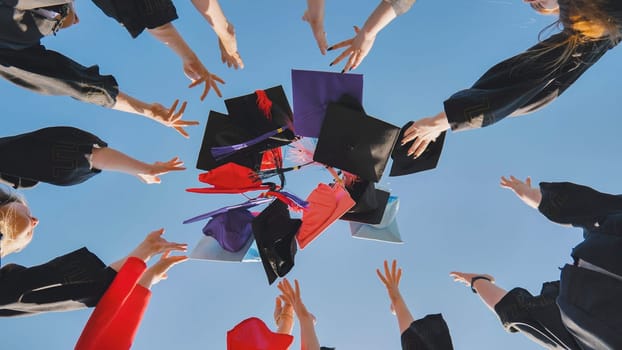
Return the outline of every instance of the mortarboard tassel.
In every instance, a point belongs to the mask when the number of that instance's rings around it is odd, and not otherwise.
[[[256,90],[255,92],[257,95],[257,100],[256,102],[259,109],[269,121],[272,119],[272,115],[271,111],[272,107],[272,102],[269,98],[264,90]]]
[[[274,197],[284,203],[292,210],[297,211],[301,211],[308,207],[309,203],[306,201],[288,192],[284,191],[268,191],[261,195],[267,197]]]
[[[220,161],[238,151],[257,144],[273,136],[281,133],[288,129],[287,127],[282,127],[275,130],[270,131],[261,135],[257,137],[242,143],[226,146],[219,146],[211,148],[211,153],[216,161]]]
[[[273,200],[262,195],[262,197],[251,199],[246,202],[221,208],[183,221],[183,224],[187,224],[207,219],[219,214],[235,209],[246,209],[270,202]]]
[[[272,169],[275,168],[282,167],[283,162],[282,147],[277,147],[279,148],[275,148],[267,150],[263,153],[262,160],[260,167],[260,170]]]

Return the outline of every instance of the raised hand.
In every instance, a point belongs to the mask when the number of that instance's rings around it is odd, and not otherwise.
[[[244,68],[244,64],[238,51],[236,38],[234,26],[229,22],[227,22],[227,29],[225,33],[220,36],[218,40],[221,53],[221,61],[225,64],[230,68],[232,67],[237,70],[238,68],[242,69]]]
[[[193,55],[188,59],[184,60],[183,66],[184,68],[184,72],[188,78],[192,80],[192,82],[189,86],[190,89],[201,84],[205,84],[203,92],[200,98],[202,102],[206,97],[212,87],[219,97],[223,97],[217,84],[218,83],[225,84],[224,80],[214,74],[209,73],[209,72],[195,55]]]
[[[435,141],[442,132],[449,129],[450,125],[446,118],[445,113],[441,112],[437,116],[421,119],[415,122],[405,131],[404,136],[400,143],[403,145],[414,140],[414,141],[408,151],[408,154],[413,156],[413,158],[419,157],[426,149],[430,143]]]
[[[380,270],[381,269],[375,269],[378,276],[387,289],[387,291],[392,302],[400,298],[399,284],[402,274],[402,269],[397,267],[397,260],[392,261],[391,269],[389,269],[389,265],[387,260],[384,260],[384,276]]]
[[[175,265],[185,261],[189,258],[185,256],[169,256],[170,250],[163,253],[158,262],[153,265],[146,270],[141,277],[139,284],[144,287],[148,289],[153,285],[156,284],[162,280],[167,279],[167,273],[170,268]]]
[[[322,55],[326,55],[328,43],[327,45],[326,33],[324,29],[324,7],[325,3],[324,0],[307,0],[308,7],[303,16],[302,20],[309,23],[314,36]]]
[[[314,316],[308,311],[301,298],[300,286],[297,280],[295,280],[295,291],[287,279],[283,279],[278,285],[278,289],[281,291],[282,295],[280,296],[283,301],[292,305],[295,312],[299,319],[309,317],[314,318]]]
[[[524,182],[512,176],[508,179],[502,176],[500,184],[503,188],[511,189],[524,203],[533,208],[537,209],[542,199],[542,195],[540,189],[531,187],[531,178],[528,176]]]
[[[491,283],[494,283],[495,281],[494,277],[490,275],[486,274],[464,273],[466,272],[451,272],[449,276],[453,277],[455,282],[463,283],[464,285],[468,287],[472,287],[471,282],[475,277],[484,277],[487,279],[489,279]]]
[[[153,256],[168,251],[187,251],[187,243],[182,243],[170,242],[163,238],[164,229],[162,228],[148,234],[145,238],[129,255],[139,258],[146,262]]]
[[[340,42],[328,48],[329,51],[341,48],[346,48],[336,59],[331,62],[330,66],[337,64],[347,57],[349,57],[343,70],[342,73],[352,70],[359,66],[360,64],[367,55],[373,46],[376,36],[362,31],[356,26],[353,27],[356,34],[353,38]]]
[[[139,179],[145,183],[150,184],[159,184],[161,180],[158,175],[162,175],[172,171],[181,171],[187,168],[183,167],[184,163],[177,157],[176,157],[166,162],[160,162],[158,161],[148,166],[148,170],[144,173],[140,173],[136,175]]]
[[[189,137],[188,133],[183,129],[188,126],[198,125],[199,121],[187,121],[181,120],[187,104],[187,102],[183,102],[181,108],[176,112],[179,101],[178,98],[169,109],[166,108],[160,104],[154,103],[150,105],[147,112],[147,116],[164,125],[173,128],[183,136],[187,138]]]

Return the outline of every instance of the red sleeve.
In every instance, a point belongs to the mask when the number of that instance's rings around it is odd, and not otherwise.
[[[133,297],[139,290],[143,293],[142,288],[135,288],[138,281],[142,275],[146,268],[146,264],[139,258],[129,257],[106,292],[100,300],[88,321],[75,347],[76,350],[89,350],[99,348],[101,339],[106,338],[104,335],[108,334],[110,328],[118,328],[117,316],[125,314],[125,304],[129,301],[134,299]],[[143,311],[141,311],[137,322],[139,322]],[[115,334],[114,338],[120,339]],[[107,349],[118,349],[117,347]],[[133,290],[138,290],[135,294]],[[144,298],[147,302],[149,298]],[[131,332],[132,336],[135,331]]]

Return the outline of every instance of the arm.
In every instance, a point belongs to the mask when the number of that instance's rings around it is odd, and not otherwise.
[[[471,88],[457,92],[444,102],[444,111],[431,118],[424,118],[417,121],[405,132],[402,144],[415,140],[410,150],[416,159],[426,148],[444,130],[451,129],[457,131],[489,126],[509,116],[519,116],[533,112],[547,105],[557,98],[570,86],[609,49],[609,44],[604,40],[579,44],[569,52],[571,43],[566,42],[568,35],[561,33],[552,36],[524,52],[496,65],[486,72]]]
[[[307,8],[302,18],[302,19],[310,24],[312,31],[322,55],[326,54],[328,44],[326,38],[326,33],[324,30],[324,24],[325,2],[324,0],[307,0]]]
[[[275,322],[277,325],[277,333],[286,334],[291,335],[293,329],[294,323],[294,312],[292,304],[277,297],[275,303],[275,309],[274,314]]]
[[[359,66],[371,49],[378,33],[399,15],[408,10],[414,4],[415,0],[391,0],[389,1],[382,1],[371,14],[365,23],[362,29],[355,28],[356,34],[354,38],[343,41],[328,48],[329,51],[339,48],[346,48],[330,65],[335,65],[345,58],[350,56],[342,72],[349,71]]]
[[[121,172],[135,176],[147,184],[160,183],[160,179],[158,175],[166,174],[170,171],[178,171],[185,170],[181,161],[176,157],[167,162],[157,162],[150,164],[142,162],[130,157],[123,153],[108,147],[102,148],[93,148],[91,161],[94,168],[105,170]]]
[[[183,63],[184,74],[193,81],[189,87],[197,86],[204,82],[205,87],[200,99],[203,101],[212,87],[219,97],[223,97],[216,83],[225,83],[222,79],[215,75],[209,73],[209,72],[176,29],[172,23],[168,23],[149,30],[150,33],[158,40],[169,47],[174,52],[179,56]]]
[[[391,302],[391,309],[397,317],[400,334],[404,333],[414,321],[414,319],[403,298],[399,290],[399,283],[401,278],[402,272],[401,268],[396,270],[397,266],[397,261],[393,259],[391,270],[389,270],[388,262],[385,259],[384,264],[384,276],[377,268],[376,272],[378,276],[387,289],[388,294]]]
[[[229,66],[227,67],[234,67],[236,69],[245,67],[237,49],[237,43],[234,26],[227,20],[217,0],[192,0],[193,4],[199,13],[201,13],[210,25],[218,37],[219,41],[219,45],[221,52],[221,60]]]
[[[295,291],[292,287],[288,280],[285,279],[278,284],[278,287],[282,294],[281,298],[292,305],[300,323],[301,341],[301,350],[320,350],[320,345],[315,330],[315,318],[307,309],[301,299],[301,296],[299,284],[297,280],[295,280]]]
[[[507,291],[499,287],[494,284],[494,279],[492,276],[484,274],[478,274],[458,272],[451,272],[450,276],[454,277],[454,281],[460,282],[474,289],[477,293],[482,301],[491,311],[495,312],[495,306],[507,293]],[[473,284],[471,282],[474,278],[479,276],[485,277],[487,279],[476,279]]]
[[[187,121],[181,120],[187,103],[183,101],[181,108],[176,113],[176,110],[179,100],[176,100],[173,104],[170,109],[167,109],[159,103],[148,104],[140,100],[134,98],[120,91],[112,108],[116,110],[141,115],[155,121],[168,127],[172,127],[183,136],[188,138],[189,136],[184,127],[200,124],[198,121]]]

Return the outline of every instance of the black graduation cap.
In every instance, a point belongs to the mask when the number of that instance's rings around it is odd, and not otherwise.
[[[376,189],[373,182],[362,180],[358,180],[346,185],[346,189],[352,198],[357,204],[341,217],[342,220],[352,221],[375,225],[380,223],[384,214],[390,193],[382,190]]]
[[[229,116],[211,110],[205,127],[205,131],[198,158],[196,168],[204,170],[210,170],[229,162],[233,162],[251,169],[256,170],[260,168],[262,156],[261,153],[262,145],[255,145],[239,151],[221,160],[216,160],[211,151],[213,147],[234,145],[252,139],[252,135],[245,130],[240,128],[233,122]]]
[[[436,168],[443,148],[446,133],[444,130],[435,141],[430,143],[422,154],[417,158],[413,158],[412,156],[408,156],[407,152],[412,145],[414,140],[403,145],[396,145],[393,150],[391,157],[393,160],[389,176],[401,176],[419,172]],[[398,140],[402,139],[406,130],[414,123],[410,121],[401,128]]]
[[[270,285],[279,277],[283,277],[294,267],[294,258],[297,251],[295,236],[302,222],[300,219],[291,219],[289,213],[287,205],[279,200],[275,200],[254,219],[252,223],[253,232],[261,258],[263,266]]]
[[[383,121],[366,115],[362,108],[353,109],[345,106],[340,103],[330,103],[327,109],[326,117],[322,127],[313,159],[318,162],[344,170],[354,174],[365,180],[378,182],[382,176],[390,155],[399,135],[399,128]]]
[[[263,90],[256,90],[254,93],[225,100],[225,104],[228,112],[234,123],[251,133],[257,135],[264,134],[280,128],[286,128],[288,129],[271,139],[281,146],[294,141],[295,137],[293,130],[293,114],[283,88],[281,85]]]

